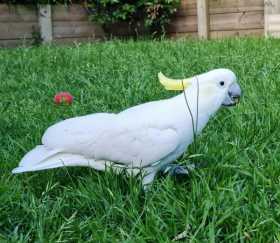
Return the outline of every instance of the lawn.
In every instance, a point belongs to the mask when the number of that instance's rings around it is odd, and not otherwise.
[[[123,42],[115,41],[66,47],[41,47],[0,50],[0,236],[0,242],[168,242],[187,228],[187,235],[185,241],[202,242],[267,242],[280,241],[280,130],[279,126],[280,112],[280,66],[279,62],[280,50],[280,40],[248,39],[233,39],[231,40],[198,42],[194,40],[180,41],[129,41]],[[97,172],[89,168],[64,168],[12,176],[11,172],[25,153],[38,144],[45,129],[52,124],[65,118],[97,112],[117,112],[134,105],[145,102],[173,96],[175,92],[165,91],[159,84],[156,76],[159,70],[172,77],[185,77],[220,67],[231,68],[237,75],[244,94],[240,104],[236,107],[221,110],[209,123],[197,141],[196,145],[192,145],[178,162],[182,164],[207,160],[208,167],[196,171],[185,181],[175,181],[170,178],[158,178],[148,193],[142,192],[140,180],[110,173]],[[56,106],[53,102],[54,93],[63,90],[71,92],[75,98],[73,106]]]

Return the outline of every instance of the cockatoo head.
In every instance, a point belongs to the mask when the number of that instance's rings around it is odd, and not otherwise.
[[[231,70],[227,69],[216,69],[209,72],[200,75],[194,78],[190,79],[190,83],[195,86],[198,82],[200,95],[202,100],[208,100],[208,102],[211,100],[218,105],[229,106],[233,106],[238,103],[241,96],[241,89],[237,82],[236,76]]]
[[[185,88],[186,93],[194,99],[197,95],[199,100],[200,105],[204,107],[212,106],[214,110],[218,109],[221,105],[224,106],[232,106],[237,104],[241,96],[241,89],[237,82],[236,76],[231,70],[227,69],[216,69],[190,78],[179,80],[181,79],[176,80],[167,78],[161,73],[159,73],[159,79],[162,85],[168,90],[184,90]]]

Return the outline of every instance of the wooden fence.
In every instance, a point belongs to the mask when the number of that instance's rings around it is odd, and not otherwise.
[[[24,6],[20,5],[16,6],[11,6],[0,4],[0,46],[15,46],[24,43],[31,43],[41,38],[47,41],[53,41],[57,43],[66,43],[76,41],[78,42],[87,41],[98,39],[103,37],[104,33],[100,25],[95,24],[88,20],[87,11],[80,5],[72,5],[68,6],[60,5],[56,5],[51,8],[51,13],[48,12],[48,8],[43,7],[39,8],[31,6]],[[50,29],[48,26],[48,21],[50,24]]]
[[[261,36],[265,33],[276,33],[280,32],[280,17],[277,18],[280,8],[279,0],[182,0],[181,5],[168,27],[168,34],[175,37],[188,36],[197,36],[203,38],[220,38],[232,36],[244,36],[248,35]],[[14,46],[24,43],[29,43],[42,38],[45,42],[52,41],[56,43],[60,43],[88,41],[105,38],[104,30],[98,25],[88,20],[87,10],[80,5],[74,5],[66,6],[62,5],[46,6],[37,7],[33,6],[10,5],[0,4],[0,46]],[[119,28],[120,36],[122,33],[121,27]]]
[[[181,7],[178,12],[177,15],[172,22],[170,26],[170,32],[182,35],[189,34],[194,36],[199,35],[206,38],[209,36],[212,38],[219,38],[231,36],[259,35],[263,35],[264,31],[264,0],[208,0],[208,10],[206,5],[205,7],[206,0],[187,0],[182,2]],[[202,21],[197,21],[201,18],[196,17],[199,12],[202,16]],[[200,24],[202,26],[200,29],[200,33],[198,32]],[[198,2],[201,6],[196,6]],[[200,3],[204,2],[204,4]]]

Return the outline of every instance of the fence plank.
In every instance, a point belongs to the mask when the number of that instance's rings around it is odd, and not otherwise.
[[[173,39],[186,38],[197,38],[198,34],[197,36],[197,32],[187,32],[183,33],[169,33],[168,36],[169,37]]]
[[[267,37],[269,36],[280,37],[280,25],[279,21],[280,17],[280,4],[279,0],[265,0],[265,9],[264,13],[265,17],[265,36]]]
[[[210,14],[221,13],[229,13],[240,12],[247,11],[245,12],[254,11],[263,11],[264,9],[264,1],[262,0],[209,0],[209,10]]]
[[[224,38],[229,37],[236,37],[253,36],[263,36],[263,29],[250,29],[246,30],[246,29],[244,30],[231,30],[215,31],[211,31],[210,33],[210,37],[216,39]]]
[[[13,22],[36,22],[38,18],[37,14],[37,10],[36,6],[12,5],[4,4],[0,4],[0,23]]]
[[[96,38],[88,37],[66,37],[68,38],[64,38],[54,39],[53,43],[61,45],[69,44],[73,44],[76,45],[74,44],[84,43],[93,42],[97,42],[103,39],[101,38],[94,37]]]
[[[52,5],[39,5],[39,23],[41,39],[42,39],[43,43],[47,43],[52,41],[53,40],[52,25],[51,6]]]
[[[172,33],[197,32],[197,20],[196,16],[189,16],[185,17],[180,17],[174,18],[167,28],[167,31],[171,33]]]
[[[1,40],[0,38],[0,47],[5,48],[11,47],[24,46],[30,46],[32,44],[33,40],[34,39],[23,39],[7,40]]]
[[[246,12],[236,13],[218,14],[210,15],[210,30],[214,31],[228,30],[232,30],[253,29],[259,29],[264,28],[264,16],[262,11],[258,11],[254,12]]]
[[[4,40],[13,39],[20,39],[33,38],[33,35],[39,30],[38,25],[38,23],[34,22],[35,23],[29,22],[12,22],[8,23],[0,23],[0,39]]]
[[[208,39],[209,35],[209,13],[208,4],[208,0],[197,0],[197,18],[198,34],[199,38]]]
[[[267,32],[271,35],[275,35],[275,33],[279,32],[280,34],[280,14],[270,14],[267,16],[269,24],[267,28]]]
[[[177,13],[176,11],[176,16],[192,16],[197,15],[197,9],[196,0],[182,0],[180,4],[180,8],[179,6]]]
[[[87,21],[88,19],[88,15],[86,10],[83,6],[78,4],[74,4],[67,6],[59,4],[60,5],[54,5],[52,9],[52,17],[53,21]]]
[[[54,38],[76,37],[97,37],[104,36],[104,33],[101,27],[91,22],[83,21],[72,21],[68,22],[62,21],[55,21],[53,24],[53,30]]]

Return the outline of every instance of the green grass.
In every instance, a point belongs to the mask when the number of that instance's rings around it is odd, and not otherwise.
[[[280,127],[280,87],[279,40],[247,39],[235,39],[231,40],[201,42],[195,41],[157,41],[121,42],[116,41],[71,47],[47,47],[0,50],[0,234],[0,242],[168,242],[188,227],[188,236],[186,241],[201,242],[271,242],[280,240]],[[136,104],[173,96],[175,93],[165,91],[158,83],[156,75],[160,70],[172,77],[185,77],[219,67],[226,67],[231,69],[237,74],[244,93],[241,103],[232,109],[222,109],[210,122],[197,141],[197,146],[191,146],[179,163],[189,163],[188,156],[195,154],[203,154],[194,161],[207,161],[209,166],[193,173],[189,179],[178,182],[168,178],[158,178],[148,194],[142,193],[140,180],[110,173],[101,173],[88,168],[65,168],[13,176],[10,171],[16,166],[23,155],[39,143],[44,130],[53,123],[65,118],[97,112],[117,112]],[[53,97],[56,92],[62,90],[70,91],[75,97],[74,105],[57,107],[53,103]]]

